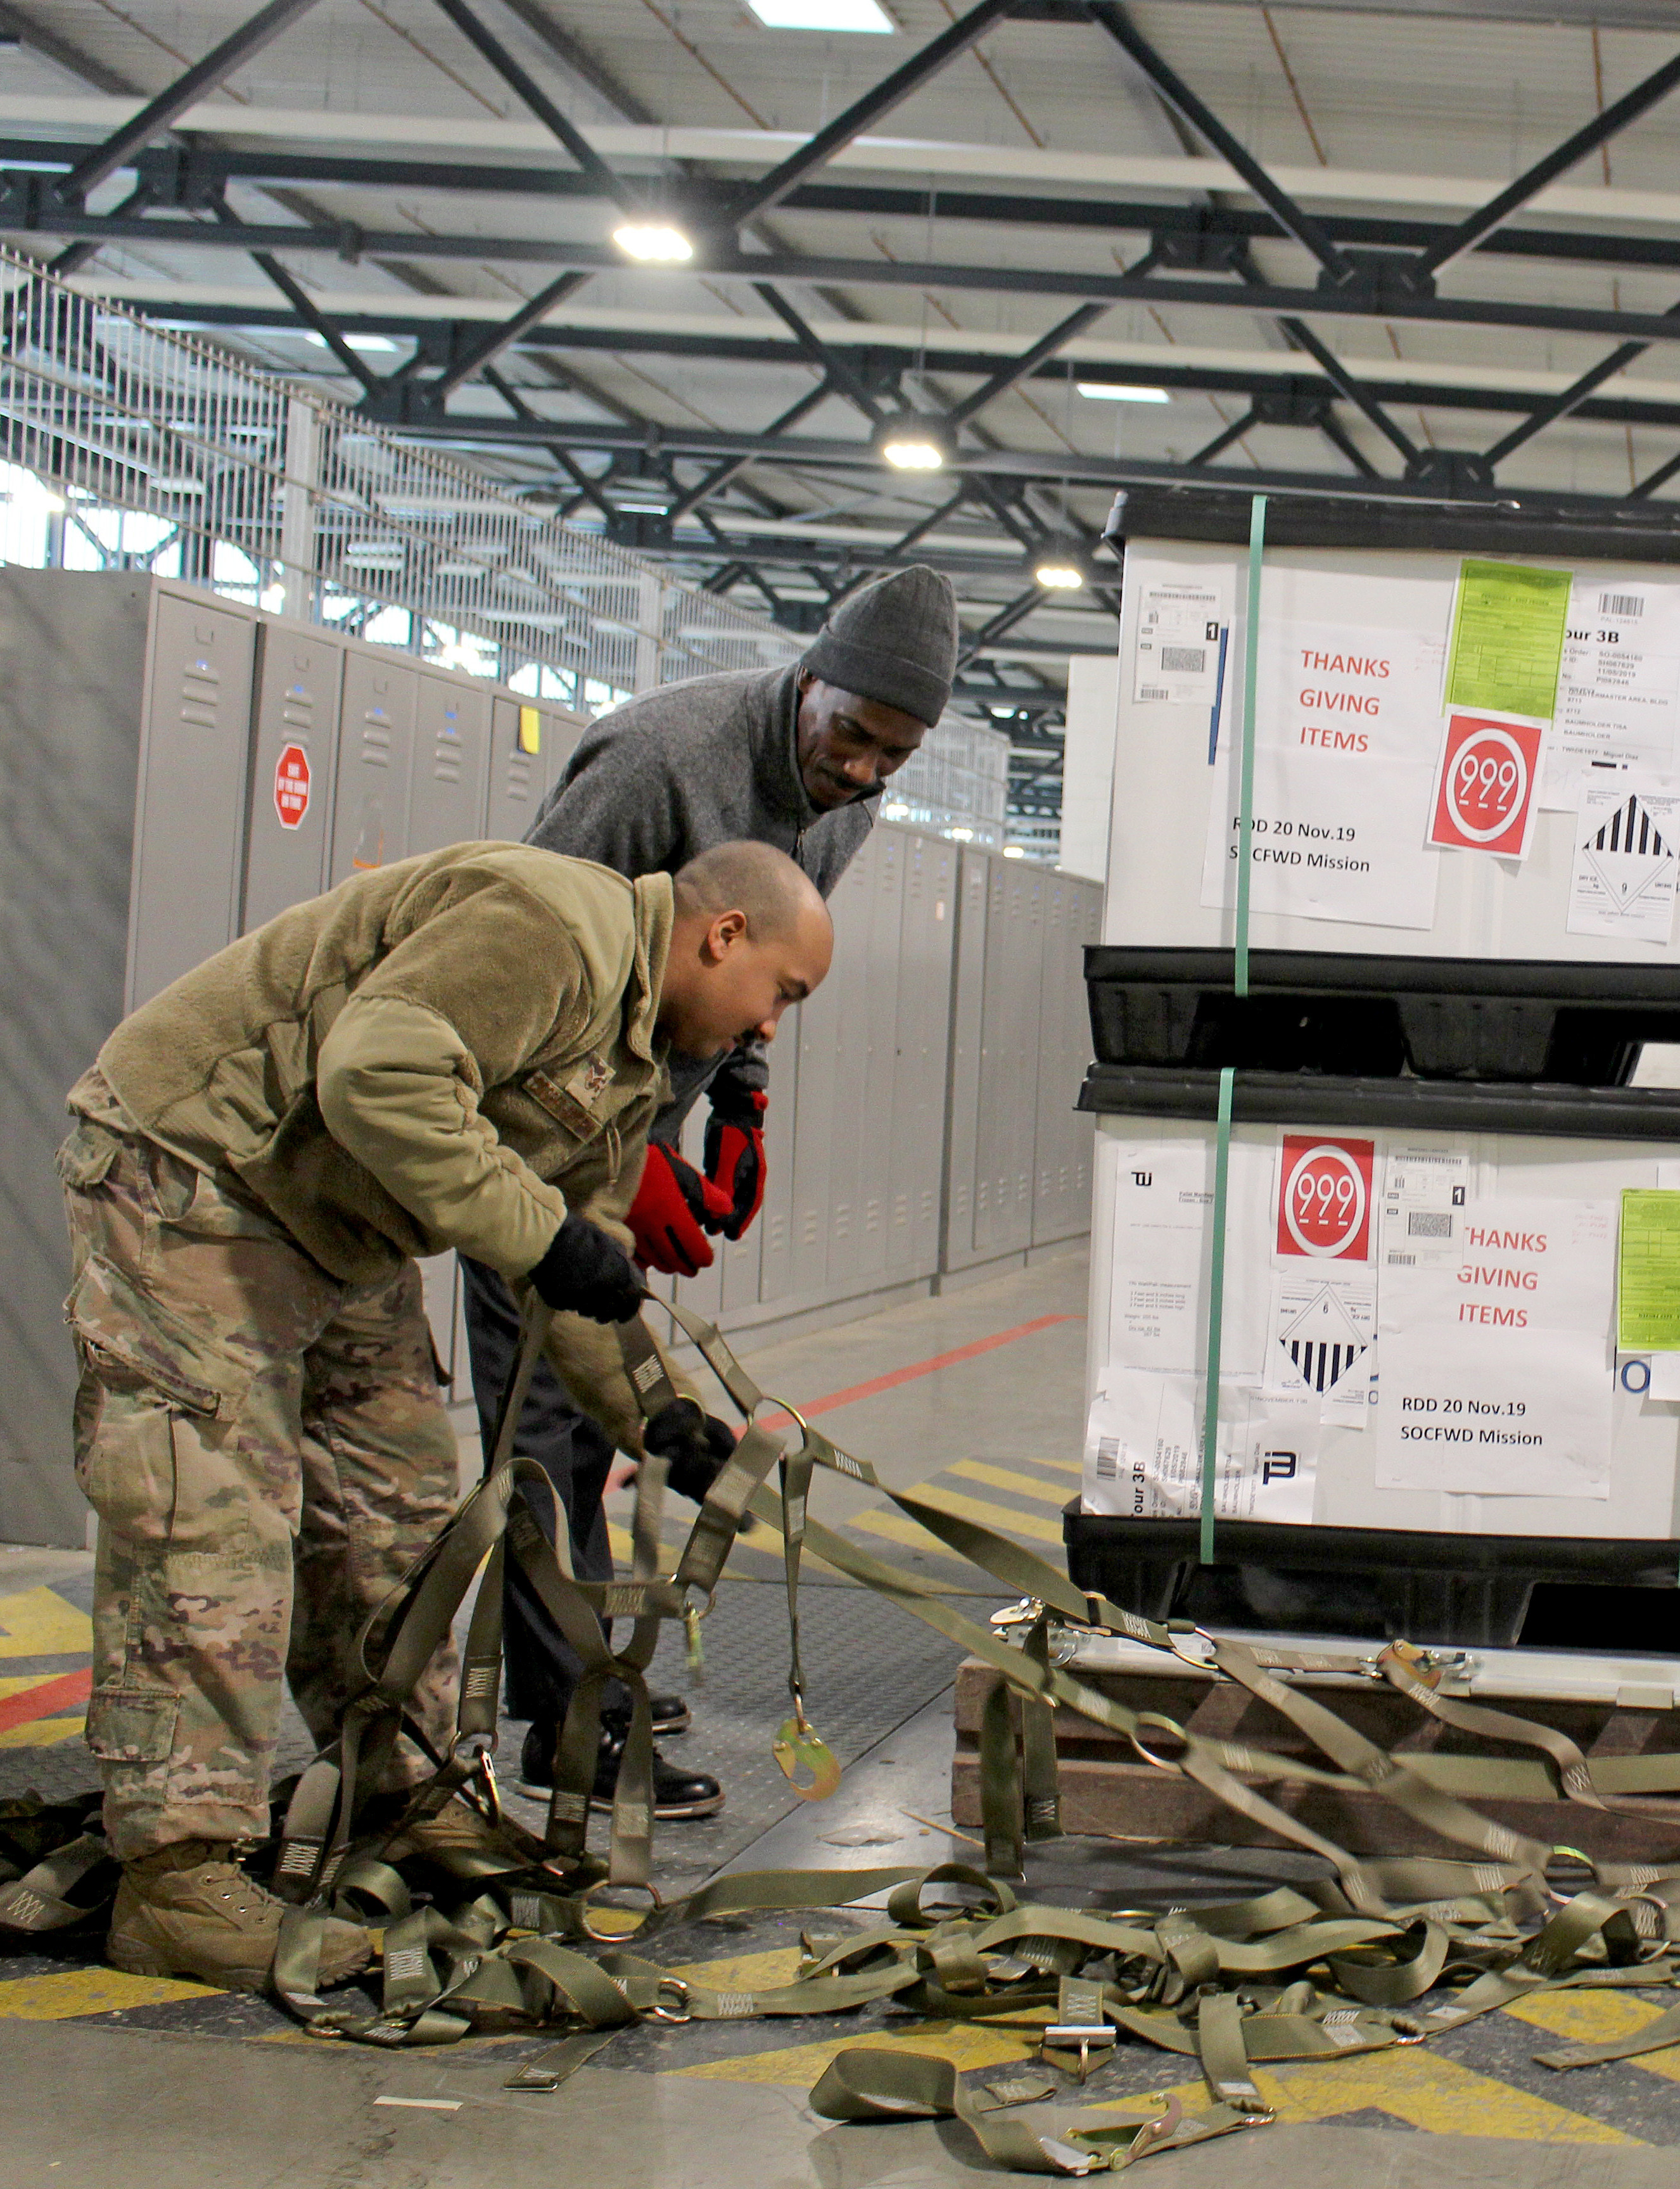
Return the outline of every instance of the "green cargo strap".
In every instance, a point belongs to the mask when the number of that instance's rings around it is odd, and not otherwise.
[[[1121,2169],[1153,2151],[1172,2149],[1257,2124],[1254,2117],[1217,2105],[1198,2117],[1186,2118],[1175,2100],[1164,2115],[1140,2124],[1084,2128],[1066,2123],[1041,2124],[976,2105],[952,2062],[933,2055],[858,2045],[836,2055],[811,2093],[811,2107],[824,2118],[847,2122],[880,2122],[922,2118],[953,2118],[961,2122],[992,2163],[1015,2172],[1076,2176]]]
[[[1621,2038],[1598,2044],[1570,2045],[1532,2055],[1536,2063],[1555,2070],[1564,2070],[1633,2058],[1649,2052],[1680,2045],[1680,2006],[1661,2012],[1640,2029]]]
[[[1199,1563],[1206,1567],[1214,1562],[1215,1530],[1223,1313],[1225,1288],[1229,1171],[1234,1083],[1234,1068],[1226,1066],[1220,1070],[1215,1150],[1215,1169],[1209,1255],[1207,1338],[1204,1386],[1204,1414],[1200,1498]]]
[[[1252,501],[1244,642],[1244,685],[1238,752],[1239,789],[1237,866],[1234,918],[1233,990],[1239,998],[1249,993],[1251,869],[1259,625],[1267,497],[1257,495]],[[1220,1071],[1215,1154],[1215,1177],[1210,1253],[1198,1561],[1203,1567],[1214,1564],[1219,1420],[1226,1241],[1228,1179],[1235,1071],[1227,1066]]]

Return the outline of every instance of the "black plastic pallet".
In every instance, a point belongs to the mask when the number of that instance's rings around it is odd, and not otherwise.
[[[1470,1133],[1496,1133],[1680,1144],[1680,1089],[1598,1088],[1351,1078],[1240,1071],[1234,1075],[1232,1114],[1236,1123]],[[1218,1117],[1219,1074],[1213,1070],[1185,1071],[1097,1064],[1089,1068],[1076,1107],[1097,1115],[1183,1118],[1211,1123]]]
[[[1592,1646],[1629,1652],[1680,1649],[1679,1545],[1671,1541],[1519,1537],[1220,1521],[1216,1527],[1214,1565],[1200,1566],[1198,1519],[1135,1519],[1083,1512],[1076,1497],[1063,1510],[1068,1570],[1074,1585],[1152,1620],[1184,1616],[1220,1626],[1394,1638],[1457,1647]]]
[[[1100,1064],[1252,1069],[1386,1078],[1408,1072],[1429,1079],[1498,1080],[1614,1087],[1626,1083],[1645,1042],[1680,1044],[1680,965],[1428,958],[1260,949],[1250,953],[1250,994],[1235,995],[1230,949],[1102,945],[1086,948],[1085,970],[1095,1055]]]

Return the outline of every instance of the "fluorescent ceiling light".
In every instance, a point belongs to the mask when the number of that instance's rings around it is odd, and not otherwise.
[[[875,0],[747,0],[752,13],[764,27],[854,33],[891,34],[896,27]]]
[[[681,230],[669,224],[648,222],[632,222],[623,224],[613,232],[613,241],[630,257],[643,263],[674,263],[689,261],[694,254],[692,242]]]
[[[1034,574],[1037,584],[1048,590],[1078,590],[1083,587],[1083,574],[1076,564],[1047,562],[1038,564]]]
[[[348,348],[359,353],[370,354],[393,353],[399,345],[392,339],[375,335],[346,335],[342,338]],[[324,336],[309,331],[302,337],[310,345],[323,348],[327,346]]]
[[[891,419],[878,431],[875,439],[878,453],[889,466],[902,471],[933,472],[943,467],[948,454],[946,437],[931,421],[912,415]]]
[[[1080,382],[1077,383],[1079,395],[1094,399],[1151,404],[1168,404],[1171,399],[1169,391],[1160,387],[1086,382]]]

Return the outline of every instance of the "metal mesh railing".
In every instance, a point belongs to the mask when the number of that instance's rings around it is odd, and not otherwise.
[[[178,333],[64,286],[13,254],[0,252],[0,461],[11,468],[6,558],[146,567],[412,648],[586,704],[710,670],[784,664],[800,652],[800,640],[718,598],[679,585],[657,566],[523,502],[482,474]],[[57,524],[60,552],[31,554],[19,535],[33,526],[49,540]]]

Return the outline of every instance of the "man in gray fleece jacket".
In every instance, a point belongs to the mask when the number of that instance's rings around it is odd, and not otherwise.
[[[713,675],[647,693],[604,717],[586,734],[526,840],[549,850],[607,865],[630,877],[676,869],[717,842],[754,838],[789,853],[828,897],[874,823],[875,799],[944,711],[954,674],[958,629],[953,588],[943,576],[920,564],[860,588],[834,614],[795,666]],[[671,1097],[653,1123],[645,1168],[628,1219],[644,1267],[691,1276],[715,1259],[709,1236],[738,1239],[760,1210],[765,1184],[762,1124],[768,1073],[762,1044],[748,1043],[717,1062],[670,1057]],[[522,1416],[517,1449],[543,1466],[568,1522],[574,1570],[590,1580],[613,1577],[602,1498],[614,1457],[609,1441],[540,1366]],[[577,1660],[512,1567],[504,1603],[508,1715],[529,1720],[521,1790],[546,1799],[556,1746],[576,1678]],[[508,1289],[493,1270],[464,1261],[467,1318],[479,1412],[487,1434],[517,1346],[518,1324]],[[723,1802],[716,1781],[704,1773],[679,1770],[655,1753],[655,1814],[668,1817],[708,1815]],[[609,1804],[629,1717],[607,1709],[596,1797]],[[702,1171],[677,1152],[682,1122],[704,1089],[711,1104]],[[682,1731],[689,1715],[680,1696],[654,1699],[655,1732]]]

